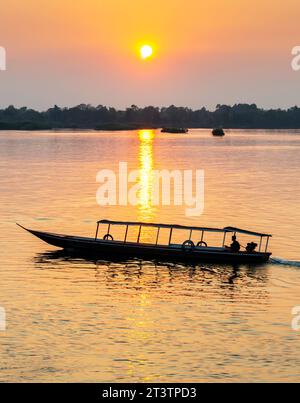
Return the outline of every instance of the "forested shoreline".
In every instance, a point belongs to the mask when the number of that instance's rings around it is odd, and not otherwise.
[[[162,108],[151,106],[140,108],[134,105],[122,110],[100,105],[95,107],[87,104],[83,104],[73,107],[63,107],[55,106],[45,111],[37,111],[26,107],[16,108],[12,105],[4,109],[0,109],[0,130],[28,130],[73,129],[126,130],[144,128],[156,128],[167,126],[194,128],[212,128],[216,127],[250,129],[295,129],[300,128],[300,108],[295,106],[285,110],[281,109],[272,109],[266,110],[258,107],[254,104],[217,105],[215,111],[209,111],[204,107],[194,110],[190,108],[171,106]]]

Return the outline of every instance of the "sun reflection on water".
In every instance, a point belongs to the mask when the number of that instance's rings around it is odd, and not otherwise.
[[[140,221],[152,221],[155,211],[152,202],[153,178],[153,170],[154,166],[153,153],[153,140],[155,135],[153,130],[141,130],[138,132],[139,142],[139,180],[140,190],[138,196],[138,208],[139,210],[138,215]]]
[[[151,298],[149,294],[142,292],[134,298],[132,314],[126,318],[128,323],[129,330],[127,334],[129,344],[137,343],[139,347],[138,352],[133,355],[129,354],[128,361],[127,373],[130,377],[138,375],[142,382],[151,382],[152,378],[147,371],[148,365],[148,361],[147,356],[144,351],[144,346],[150,344],[153,337],[155,337],[154,327],[155,325],[153,319],[150,314],[151,310]]]

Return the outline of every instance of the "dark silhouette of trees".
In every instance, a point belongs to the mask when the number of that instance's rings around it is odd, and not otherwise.
[[[0,129],[19,129],[24,130],[69,128],[74,129],[80,129],[85,128],[89,129],[100,128],[123,129],[132,128],[156,128],[165,126],[170,127],[207,128],[221,127],[228,128],[237,128],[262,129],[266,128],[289,129],[300,128],[300,109],[296,105],[286,110],[278,109],[265,110],[254,104],[217,105],[215,111],[210,111],[203,107],[195,110],[185,107],[170,106],[161,108],[150,106],[142,108],[132,105],[124,110],[117,110],[112,107],[107,107],[102,105],[94,106],[87,104],[82,104],[69,108],[62,108],[56,105],[46,111],[39,112],[25,107],[17,108],[11,105],[4,109],[0,109]]]

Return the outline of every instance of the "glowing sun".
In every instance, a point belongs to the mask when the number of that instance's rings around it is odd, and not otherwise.
[[[140,49],[140,54],[142,59],[145,60],[151,57],[153,53],[153,50],[151,46],[149,45],[143,45]]]

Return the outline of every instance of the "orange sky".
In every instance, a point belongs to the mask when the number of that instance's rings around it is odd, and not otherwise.
[[[211,107],[218,103],[255,102],[264,106],[285,106],[297,103],[300,78],[300,73],[293,72],[290,67],[292,47],[300,44],[300,4],[298,0],[252,0],[163,0],[42,0],[11,0],[1,5],[0,20],[0,46],[5,46],[7,53],[7,72],[0,72],[0,107],[12,103],[44,108],[56,103],[62,105],[72,105],[81,102],[122,106],[134,103],[140,105],[153,104],[160,105],[172,103],[196,107],[203,105]],[[137,58],[136,46],[143,41],[155,44],[156,50],[154,59],[146,63]]]

